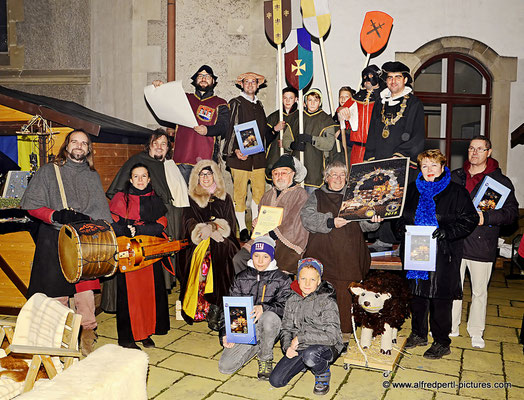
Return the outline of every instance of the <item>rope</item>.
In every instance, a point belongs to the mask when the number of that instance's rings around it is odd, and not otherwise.
[[[367,356],[361,347],[360,342],[357,336],[356,326],[353,313],[353,305],[351,306],[352,320],[352,326],[355,339],[358,348],[361,353],[364,357],[366,369],[368,366],[368,360]]]

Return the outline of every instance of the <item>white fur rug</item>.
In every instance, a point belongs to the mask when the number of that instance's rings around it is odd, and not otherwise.
[[[148,366],[148,356],[144,351],[128,349],[112,344],[107,344],[98,349],[81,361],[76,363],[49,381],[43,382],[29,392],[17,398],[27,400],[31,399],[38,400],[50,399],[55,400],[69,400],[73,399],[84,400],[90,399],[97,400],[107,399],[138,400],[147,399],[146,381]]]

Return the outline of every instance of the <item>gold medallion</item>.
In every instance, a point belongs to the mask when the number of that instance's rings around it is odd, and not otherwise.
[[[390,133],[388,129],[386,128],[384,128],[382,133],[382,137],[385,139],[388,138]]]

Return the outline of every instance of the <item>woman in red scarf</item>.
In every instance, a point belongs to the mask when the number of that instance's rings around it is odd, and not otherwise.
[[[140,340],[144,347],[155,347],[154,343],[150,336],[154,334],[166,334],[169,330],[169,323],[168,304],[162,268],[162,260],[151,265],[135,271],[125,273],[117,272],[117,328],[119,345],[129,348],[139,349],[135,342]],[[166,209],[161,199],[155,195],[150,183],[149,172],[146,166],[142,164],[135,164],[131,169],[129,181],[124,191],[116,193],[110,203],[110,210],[114,221],[113,228],[117,236],[133,237],[138,235],[161,236],[167,224]]]

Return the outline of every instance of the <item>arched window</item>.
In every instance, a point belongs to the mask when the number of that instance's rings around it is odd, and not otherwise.
[[[417,96],[424,103],[426,130],[426,149],[438,148],[447,156],[449,168],[453,169],[461,167],[467,156],[467,147],[470,138],[479,134],[489,137],[489,127],[492,79],[486,68],[473,58],[463,54],[453,53],[444,53],[427,60],[415,73],[414,89]]]

